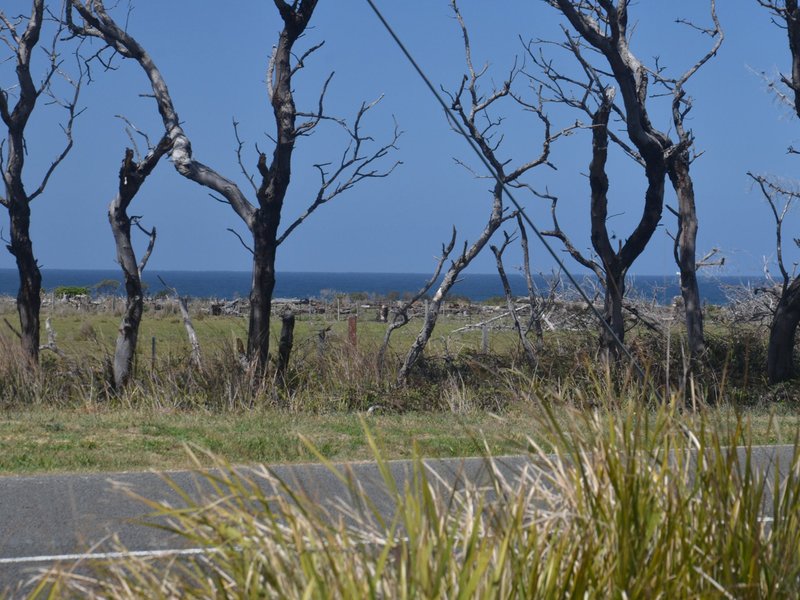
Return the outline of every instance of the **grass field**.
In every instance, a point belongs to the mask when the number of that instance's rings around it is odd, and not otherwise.
[[[212,317],[194,306],[194,323],[203,349],[204,367],[198,371],[188,367],[189,346],[180,317],[170,305],[148,311],[142,324],[135,382],[123,396],[110,396],[106,383],[108,358],[112,353],[119,317],[109,312],[91,313],[68,309],[50,311],[51,322],[64,357],[45,351],[41,370],[31,373],[12,364],[15,341],[7,331],[0,336],[5,358],[0,361],[0,473],[184,468],[191,465],[183,444],[197,445],[230,462],[294,462],[314,459],[299,437],[310,438],[325,456],[338,461],[370,458],[361,421],[362,417],[376,434],[386,458],[409,458],[414,442],[423,456],[464,456],[490,452],[494,455],[524,451],[528,436],[546,445],[551,441],[535,426],[543,403],[611,412],[626,402],[619,389],[633,386],[630,380],[615,383],[597,366],[594,332],[549,332],[538,368],[534,371],[522,363],[517,341],[509,330],[491,330],[489,354],[481,351],[481,331],[453,332],[472,321],[460,315],[446,315],[437,327],[423,368],[407,390],[394,387],[393,376],[400,356],[417,333],[418,320],[395,333],[384,376],[378,374],[374,357],[386,328],[371,311],[359,315],[357,349],[347,343],[347,322],[308,314],[298,315],[290,379],[285,387],[256,387],[235,367],[234,340],[246,337],[246,319],[239,317]],[[717,327],[715,351],[728,354],[729,372],[708,372],[697,383],[696,398],[707,422],[726,430],[737,425],[737,416],[750,423],[752,443],[790,443],[798,432],[796,387],[766,388],[757,365],[762,350],[746,335],[729,336]],[[665,372],[663,357],[649,365],[653,379],[680,374],[679,336],[675,334],[671,375]],[[663,340],[634,338],[632,346],[647,360],[663,347]],[[319,346],[318,331],[329,328],[324,348]],[[151,354],[151,339],[156,338],[155,363]],[[13,312],[0,315],[13,322]]]

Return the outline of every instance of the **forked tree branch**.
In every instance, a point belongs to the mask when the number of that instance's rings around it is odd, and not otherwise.
[[[375,163],[389,154],[392,149],[397,150],[396,142],[402,134],[396,123],[391,140],[367,155],[361,153],[365,142],[373,141],[371,137],[362,135],[360,128],[362,120],[366,113],[379,102],[381,98],[369,104],[363,103],[358,111],[352,128],[343,121],[336,120],[346,131],[351,139],[343,153],[339,163],[331,173],[326,170],[329,164],[314,165],[320,176],[320,186],[313,202],[298,218],[293,221],[277,239],[277,245],[281,244],[298,226],[320,207],[365,179],[387,178],[402,161],[397,161],[385,170],[374,168]]]
[[[57,72],[73,87],[73,96],[68,100],[64,101],[55,96],[49,85],[45,91],[51,98],[53,104],[57,104],[67,111],[67,122],[62,127],[66,140],[65,146],[61,152],[52,162],[46,171],[39,185],[29,196],[30,202],[43,193],[53,173],[69,153],[73,146],[73,127],[76,119],[85,109],[78,110],[77,106],[81,90],[84,74],[80,56],[76,53],[79,75],[77,80],[74,80],[58,68]]]
[[[207,188],[224,197],[249,228],[253,226],[256,209],[245,197],[236,184],[209,167],[194,159],[190,141],[182,127],[164,78],[153,60],[143,47],[129,34],[117,24],[107,11],[102,0],[70,0],[67,9],[67,23],[74,35],[85,37],[89,36],[99,38],[123,56],[137,61],[149,79],[165,130],[171,141],[171,157],[176,170],[185,177]],[[83,25],[78,25],[72,20],[71,13],[73,9],[79,13],[83,20]]]
[[[782,229],[785,218],[794,202],[800,199],[800,192],[790,190],[764,176],[755,174],[748,171],[747,175],[758,185],[771,210],[775,224],[776,258],[783,280],[782,285],[783,293],[788,288],[790,277],[783,260],[782,236]],[[779,205],[778,198],[783,198],[783,206]]]
[[[142,226],[140,221],[140,217],[136,216],[131,217],[131,224],[135,225],[141,232],[148,236],[148,245],[138,265],[139,278],[141,279],[144,270],[148,262],[154,248],[157,234],[155,226],[149,230]]]

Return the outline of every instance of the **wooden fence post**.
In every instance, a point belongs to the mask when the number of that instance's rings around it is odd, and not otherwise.
[[[357,345],[357,316],[350,316],[348,319],[348,338],[351,345],[355,348]]]
[[[291,310],[287,310],[282,316],[282,327],[280,336],[276,369],[279,378],[283,378],[288,365],[293,345],[293,332],[295,324],[295,316]]]

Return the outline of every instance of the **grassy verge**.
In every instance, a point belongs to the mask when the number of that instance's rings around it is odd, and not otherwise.
[[[525,452],[528,438],[551,448],[554,442],[540,426],[541,411],[533,406],[518,404],[508,408],[502,415],[484,411],[473,411],[463,415],[441,412],[366,415],[355,413],[319,414],[299,414],[275,410],[228,413],[211,413],[204,411],[162,411],[147,409],[56,410],[45,407],[28,410],[11,410],[0,413],[0,475],[76,471],[167,470],[193,467],[183,444],[199,446],[230,463],[277,463],[311,461],[316,458],[301,440],[301,436],[311,441],[326,458],[336,461],[372,459],[372,455],[362,425],[362,417],[380,441],[384,457],[388,459],[410,458],[415,444],[418,454],[427,457],[478,456],[488,451],[494,455]],[[800,428],[800,416],[789,407],[770,410],[754,409],[738,414],[750,428],[750,438],[753,444],[792,444]],[[736,412],[728,408],[718,408],[682,417],[688,426],[701,419],[721,431],[734,430],[738,424]]]
[[[0,415],[0,474],[70,471],[103,471],[186,468],[192,466],[183,444],[200,446],[233,463],[310,461],[315,457],[300,440],[300,435],[310,439],[331,460],[358,460],[371,458],[359,414],[348,413],[298,416],[284,411],[259,411],[219,414],[196,411],[167,412],[129,409],[90,412],[41,408],[27,411],[8,411]],[[385,445],[387,454],[392,458],[409,458],[413,441],[426,456],[439,457],[481,454],[482,448],[477,439],[485,437],[491,452],[499,454],[520,451],[528,428],[524,413],[499,417],[482,412],[467,415],[415,413],[367,416],[367,421]]]

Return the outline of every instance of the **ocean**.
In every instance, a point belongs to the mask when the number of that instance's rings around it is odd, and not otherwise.
[[[431,275],[407,273],[339,273],[286,272],[278,273],[274,298],[317,298],[344,293],[348,294],[363,293],[372,296],[403,295],[407,293],[416,293]],[[250,287],[250,273],[231,271],[155,271],[145,271],[144,278],[148,293],[154,294],[163,289],[159,276],[183,295],[205,298],[230,299],[248,296]],[[81,286],[90,287],[107,280],[122,281],[120,270],[77,270],[43,269],[43,288],[48,291],[60,286]],[[677,276],[630,276],[628,287],[633,296],[663,304],[671,302],[680,292]],[[467,274],[462,276],[451,292],[451,296],[466,297],[473,301],[484,301],[504,294],[498,274]],[[726,276],[700,279],[700,290],[705,302],[711,304],[726,304],[728,300],[727,289],[738,286],[759,286],[764,284],[762,277]],[[16,296],[18,285],[18,276],[15,269],[0,269],[0,295]],[[514,295],[527,294],[524,278],[519,274],[508,274]],[[587,275],[579,280],[587,291],[596,289],[596,279]],[[548,290],[548,277],[536,276],[535,281],[540,290]],[[124,294],[121,284],[116,293]],[[562,280],[562,286],[568,290],[568,284]]]

